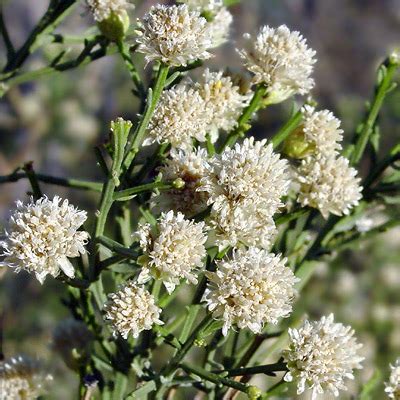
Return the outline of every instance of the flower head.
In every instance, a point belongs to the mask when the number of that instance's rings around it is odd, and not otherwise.
[[[177,85],[170,89],[163,92],[148,127],[148,135],[143,144],[148,145],[155,142],[162,143],[171,143],[172,147],[184,149],[191,149],[193,138],[201,142],[206,141],[206,136],[209,116],[206,112],[206,107],[205,102],[198,91],[185,85]]]
[[[84,323],[73,318],[69,318],[57,325],[53,332],[52,344],[52,348],[61,355],[67,366],[72,369],[77,369],[89,360],[91,344],[94,338],[92,334]]]
[[[301,126],[292,133],[286,141],[285,149],[288,155],[295,158],[304,158],[310,155],[320,155],[325,157],[334,156],[342,147],[340,143],[343,138],[343,131],[340,127],[341,122],[329,110],[316,111],[314,107],[307,105],[302,108],[303,122]],[[297,143],[301,147],[296,146]]]
[[[225,150],[222,154],[214,156],[209,162],[206,167],[205,175],[198,190],[208,192],[208,204],[212,206],[210,225],[215,229],[217,244],[221,247],[227,244],[235,246],[239,243],[243,243],[249,246],[268,247],[276,231],[273,216],[283,204],[281,198],[287,193],[290,181],[287,172],[287,161],[280,158],[273,150],[272,145],[265,146],[266,141],[254,141],[254,138],[248,138],[241,144],[236,144],[234,148]]]
[[[200,16],[199,12],[189,10],[188,5],[170,6],[158,5],[151,7],[150,11],[144,17],[139,26],[137,42],[139,43],[138,51],[145,54],[147,62],[154,61],[160,61],[172,66],[185,66],[189,63],[201,59],[208,59],[212,55],[206,50],[212,47],[212,39],[209,34],[207,20]]]
[[[243,110],[249,104],[251,93],[242,94],[239,87],[235,85],[229,76],[224,76],[222,71],[216,72],[210,72],[207,68],[203,75],[203,81],[196,86],[205,102],[207,113],[210,117],[208,124],[207,130],[211,135],[212,138],[216,139],[219,130],[230,131],[238,125],[237,121]]]
[[[190,10],[198,12],[207,19],[209,33],[211,40],[211,47],[214,48],[219,46],[228,40],[229,36],[230,27],[232,23],[233,19],[232,15],[224,5],[223,0],[179,0],[179,2],[187,5]]]
[[[171,151],[170,157],[160,169],[163,177],[166,181],[174,181],[180,178],[186,185],[181,189],[173,189],[162,192],[154,198],[157,210],[166,211],[171,210],[183,213],[185,216],[190,217],[206,209],[207,207],[207,193],[197,191],[201,179],[204,175],[207,153],[204,149],[198,149],[194,151]]]
[[[61,270],[69,277],[74,277],[74,269],[67,257],[76,257],[86,252],[85,247],[88,237],[88,232],[78,230],[87,218],[85,211],[81,211],[69,204],[67,199],[63,201],[56,195],[52,200],[45,197],[24,205],[20,200],[16,204],[17,208],[10,220],[10,228],[6,235],[6,240],[0,243],[4,250],[3,255],[6,259],[0,264],[15,268],[18,273],[22,269],[35,274],[38,280],[43,283],[47,274],[54,277],[58,276]]]
[[[202,185],[199,190],[206,191],[209,195],[209,204],[213,204],[213,209],[223,213],[232,208],[241,207],[245,208],[255,203],[260,209],[264,210],[271,216],[276,213],[282,205],[281,197],[286,194],[290,183],[287,174],[287,161],[282,159],[274,152],[271,144],[266,146],[266,140],[256,141],[252,137],[244,140],[243,144],[236,144],[234,148],[228,148],[220,155],[216,155],[210,160],[209,165],[206,169],[206,174],[202,181]]]
[[[360,178],[357,177],[357,171],[353,168],[349,166],[349,161],[343,157],[323,157],[309,157],[303,161],[298,170],[298,181],[300,185],[300,191],[298,200],[302,206],[308,206],[319,209],[324,218],[327,218],[330,213],[340,216],[349,214],[351,208],[357,205],[362,197],[362,188],[360,185]]]
[[[395,364],[390,366],[391,368],[391,372],[389,380],[389,382],[385,382],[385,391],[390,399],[396,400],[400,400],[400,358],[398,358],[395,363]]]
[[[125,13],[128,7],[133,7],[133,5],[129,4],[127,0],[86,0],[88,6],[93,15],[94,18],[97,22],[101,22],[107,19],[113,13],[117,15],[121,15]]]
[[[120,334],[126,340],[130,333],[136,339],[142,331],[151,329],[154,324],[162,325],[163,323],[159,318],[162,310],[156,305],[154,297],[145,289],[132,281],[130,281],[119,288],[117,292],[108,295],[108,300],[104,307],[105,319],[110,322],[114,330],[114,335]]]
[[[47,383],[52,380],[52,376],[45,373],[41,364],[38,360],[23,356],[18,356],[4,361],[0,361],[0,398],[6,400],[33,400],[39,397],[45,390]]]
[[[289,97],[295,94],[305,94],[309,92],[314,85],[314,81],[310,76],[313,70],[313,65],[316,61],[314,57],[315,51],[307,47],[306,41],[299,32],[292,32],[284,25],[277,28],[272,28],[268,26],[262,27],[255,41],[249,34],[247,38],[253,42],[249,51],[243,50],[239,51],[240,56],[244,60],[246,68],[254,74],[254,83],[258,84],[263,83],[267,85],[268,103],[277,103],[285,100]]]
[[[189,9],[194,11],[211,13],[213,14],[219,11],[224,5],[223,0],[179,0],[180,3],[182,3],[186,4],[189,8]]]
[[[316,398],[318,394],[323,394],[325,390],[330,392],[335,396],[339,396],[339,390],[346,389],[344,379],[354,379],[353,369],[361,368],[360,362],[364,359],[357,354],[362,345],[358,344],[351,327],[345,326],[340,323],[335,323],[333,313],[327,317],[322,317],[321,320],[312,322],[306,321],[300,329],[289,329],[289,349],[283,352],[289,371],[285,377],[286,381],[297,380],[297,394],[303,393],[307,385],[312,391],[312,400]]]
[[[203,264],[203,259],[206,255],[205,244],[207,237],[204,231],[204,222],[197,223],[185,219],[182,213],[171,211],[167,213],[162,213],[157,226],[157,232],[152,232],[151,228],[149,224],[141,225],[136,235],[140,241],[140,246],[144,253],[142,260],[143,267],[138,279],[138,283],[143,283],[149,280],[151,277],[162,280],[168,292],[171,293],[182,278],[193,284],[197,284],[196,268],[200,268]]]
[[[265,249],[270,248],[277,233],[277,229],[274,221],[271,215],[256,203],[252,203],[245,206],[238,206],[230,208],[228,207],[221,211],[212,208],[208,222],[212,230],[209,235],[213,240],[220,250],[222,250],[229,246],[234,247],[240,245],[253,246]]]
[[[218,47],[229,40],[230,28],[233,21],[233,17],[226,7],[222,7],[220,10],[213,15],[211,19],[208,23],[208,27],[211,40],[211,47],[214,48]]]
[[[222,319],[224,323],[223,332],[225,336],[231,326],[235,325],[240,328],[248,328],[255,333],[260,333],[265,323],[277,324],[280,318],[288,317],[292,310],[291,304],[296,293],[294,286],[298,279],[294,275],[291,269],[285,266],[286,259],[282,259],[280,255],[271,254],[264,250],[252,247],[247,250],[235,250],[232,259],[223,260],[218,263],[216,272],[208,272],[207,276],[210,282],[204,296],[207,305],[214,318]]]

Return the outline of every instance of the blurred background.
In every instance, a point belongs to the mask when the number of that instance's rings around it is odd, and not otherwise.
[[[112,56],[96,61],[88,66],[13,88],[0,101],[0,175],[6,175],[25,162],[33,160],[35,171],[57,176],[93,180],[100,179],[92,149],[106,138],[110,120],[119,116],[134,120],[139,107],[131,93],[129,78],[118,56]],[[372,95],[376,68],[389,52],[400,45],[400,0],[245,0],[231,8],[235,19],[232,34],[233,39],[240,46],[242,34],[255,32],[262,23],[276,26],[283,23],[301,32],[317,52],[318,61],[315,71],[316,87],[312,94],[322,108],[330,108],[342,121],[348,139],[363,116],[365,103]],[[365,368],[358,376],[354,387],[368,379],[377,367],[386,378],[389,364],[400,354],[400,230],[393,230],[372,243],[367,243],[357,252],[349,252],[335,259],[330,267],[322,263],[299,304],[299,311],[306,311],[312,318],[334,311],[338,320],[353,325],[364,347],[366,357]],[[78,382],[66,368],[60,358],[51,351],[51,333],[57,323],[69,314],[59,301],[64,289],[62,285],[49,278],[43,286],[23,273],[18,275],[0,269],[0,294],[4,312],[4,351],[7,356],[22,352],[46,358],[53,371],[57,383],[49,395],[51,399],[73,399],[70,388]],[[0,0],[13,43],[19,46],[48,6],[47,0]],[[389,95],[380,119],[383,142],[382,151],[400,140],[400,90]],[[290,114],[292,103],[269,107],[254,124],[253,133],[259,137],[272,136]],[[0,186],[0,229],[4,230],[9,211],[17,199],[25,199],[30,186],[26,180]],[[77,35],[82,34],[94,24],[82,2],[56,31]],[[49,196],[57,193],[88,211],[94,211],[97,196],[89,193],[42,185]],[[231,71],[240,72],[240,61],[235,52],[235,45],[230,43],[217,50],[214,57],[206,64],[211,68],[225,68],[228,64]],[[26,69],[34,69],[48,65],[61,45],[53,44],[31,57]],[[132,14],[132,20],[142,15],[155,1],[136,1],[136,9]],[[5,63],[5,48],[1,40],[0,60]],[[71,55],[80,49],[71,47]],[[143,65],[142,59],[137,57],[138,65]]]

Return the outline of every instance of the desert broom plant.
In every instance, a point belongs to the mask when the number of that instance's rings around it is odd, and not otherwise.
[[[347,382],[362,365],[361,346],[353,329],[335,321],[332,314],[315,321],[290,319],[303,290],[315,269],[315,262],[372,237],[400,223],[398,214],[382,224],[359,230],[359,222],[372,204],[398,201],[400,178],[396,170],[400,157],[399,144],[386,155],[377,155],[377,120],[386,95],[395,87],[393,81],[400,62],[395,52],[380,65],[374,96],[360,125],[349,146],[342,145],[346,135],[333,113],[305,103],[270,140],[255,140],[251,135],[252,120],[259,111],[298,95],[308,95],[315,84],[312,75],[316,54],[301,35],[285,26],[261,28],[238,53],[251,77],[247,85],[224,72],[205,69],[197,82],[184,77],[211,57],[213,49],[228,40],[232,17],[227,2],[187,0],[171,6],[155,5],[135,25],[128,20],[133,7],[125,0],[86,0],[99,32],[84,38],[59,37],[53,30],[78,2],[52,0],[46,13],[19,50],[13,47],[3,17],[0,24],[8,58],[0,78],[4,95],[12,86],[83,65],[118,52],[124,63],[133,91],[144,107],[140,115],[132,122],[119,118],[111,122],[109,140],[96,154],[104,178],[102,182],[90,182],[35,173],[31,164],[0,178],[2,184],[28,179],[32,187],[32,197],[17,202],[2,242],[2,266],[31,272],[42,284],[47,279],[60,279],[68,288],[68,298],[64,300],[73,319],[56,330],[52,344],[79,378],[79,397],[83,399],[159,399],[191,394],[213,399],[232,399],[239,393],[251,399],[269,398],[295,386],[298,394],[309,390],[313,399],[328,392],[336,396],[347,389]],[[20,368],[20,358],[0,361],[0,382],[11,398],[36,398],[48,379],[33,362],[34,368]],[[25,72],[24,65],[31,53],[52,41],[82,43],[83,49],[76,59],[64,60],[64,51],[47,67]],[[100,193],[96,213],[92,216],[56,196],[50,200],[41,189],[41,182]],[[132,52],[143,54],[148,68],[154,68],[150,82],[144,80],[132,57]],[[400,393],[397,362],[385,390],[395,400]],[[251,377],[260,373],[277,380],[270,388],[257,388]],[[366,152],[375,153],[364,180],[357,168]],[[193,296],[176,301],[184,285]],[[275,349],[280,355],[273,364],[265,361]],[[87,218],[93,221],[91,233],[84,230]],[[148,152],[146,146],[154,146],[148,159],[137,155]],[[195,360],[191,356],[194,347],[198,350]],[[159,349],[166,350],[160,361]]]

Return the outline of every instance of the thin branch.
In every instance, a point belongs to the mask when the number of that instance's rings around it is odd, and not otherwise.
[[[0,10],[0,32],[3,38],[5,46],[6,46],[7,54],[7,62],[9,62],[15,54],[15,49],[12,43],[5,23],[3,10]]]
[[[44,174],[36,173],[36,179],[41,182],[60,186],[92,191],[101,192],[102,187],[101,183],[87,181],[83,181],[75,179],[56,177]],[[4,176],[0,176],[0,184],[16,182],[20,180],[29,178],[27,172],[16,172]]]
[[[72,10],[72,6],[76,3],[76,0],[65,0],[63,1],[51,1],[49,7],[38,23],[29,35],[25,42],[15,54],[15,55],[7,64],[3,72],[8,72],[15,71],[20,68],[29,56],[35,49],[38,43],[44,35],[52,31],[65,17]]]
[[[378,71],[378,82],[375,89],[375,94],[365,120],[362,125],[361,131],[355,138],[354,150],[350,158],[352,166],[359,163],[372,134],[376,120],[378,116],[384,100],[386,96],[389,92],[392,85],[392,81],[395,73],[400,64],[390,56],[380,67]],[[383,74],[383,77],[380,75]]]

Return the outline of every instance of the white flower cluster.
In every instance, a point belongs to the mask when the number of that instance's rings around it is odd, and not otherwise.
[[[254,74],[254,84],[264,83],[267,88],[268,103],[278,103],[283,101],[295,94],[305,95],[314,87],[314,82],[310,75],[311,75],[315,61],[315,51],[307,47],[306,41],[298,31],[291,32],[284,24],[275,29],[268,26],[262,27],[258,35],[255,39],[249,35],[245,35],[251,44],[249,50],[240,50],[239,53],[244,62],[247,69]]]
[[[340,216],[349,214],[351,208],[359,204],[359,200],[362,198],[360,180],[355,169],[349,166],[349,160],[341,156],[336,158],[319,156],[315,158],[311,157],[303,161],[298,170],[298,180],[300,184],[300,191],[298,200],[302,206],[309,206],[318,209],[324,218],[328,217],[330,213]]]
[[[162,143],[168,142],[173,147],[184,149],[191,149],[193,138],[203,143],[206,139],[208,117],[205,102],[198,91],[183,84],[172,88],[163,92],[148,127],[148,134],[142,145],[149,145],[155,142]]]
[[[207,20],[200,16],[199,12],[190,10],[187,5],[171,6],[157,5],[152,7],[139,23],[137,43],[139,44],[138,51],[144,54],[147,62],[155,61],[159,61],[172,66],[185,66],[189,63],[198,60],[208,59],[212,56],[207,50],[213,47],[212,40],[209,30]]]
[[[272,145],[266,146],[266,140],[256,141],[252,138],[246,138],[242,144],[236,144],[234,148],[226,148],[222,154],[214,156],[207,165],[205,175],[198,190],[207,192],[209,197],[208,204],[212,205],[211,218],[211,224],[215,230],[217,244],[221,249],[228,245],[236,246],[241,243],[250,246],[268,248],[276,230],[273,217],[283,205],[281,198],[287,193],[290,182],[287,171],[288,163],[273,151]]]
[[[391,367],[391,373],[389,378],[389,382],[385,382],[385,391],[390,399],[396,400],[400,400],[400,358],[398,358],[393,366],[392,364]]]
[[[343,139],[343,131],[340,127],[341,123],[329,110],[316,111],[314,107],[307,105],[302,108],[303,123],[301,129],[304,134],[305,140],[311,146],[314,153],[320,154],[329,157],[342,149],[341,142]]]
[[[181,3],[183,3],[187,5],[191,10],[195,10],[201,12],[206,12],[214,14],[215,13],[219,11],[223,6],[224,5],[223,0],[177,0]]]
[[[230,26],[233,21],[232,15],[224,5],[223,0],[180,0],[179,2],[187,5],[190,10],[197,11],[199,12],[207,18],[209,34],[211,38],[213,48],[219,46],[228,40],[229,34]]]
[[[155,142],[162,143],[169,142],[173,147],[188,150],[193,146],[193,138],[202,143],[206,141],[206,135],[210,134],[213,142],[217,139],[219,130],[230,131],[237,125],[236,121],[250,100],[249,93],[242,94],[239,87],[234,85],[230,77],[224,76],[222,72],[211,72],[207,69],[203,76],[203,81],[192,86],[188,84],[181,84],[163,92],[159,101],[148,128],[148,135],[142,144],[149,145]]]
[[[329,110],[316,111],[314,107],[306,106],[302,108],[303,122],[299,129],[293,133],[295,137],[289,138],[288,147],[293,146],[296,141],[296,136],[300,135],[299,141],[304,143],[303,154],[298,153],[297,158],[305,157],[297,171],[297,182],[299,186],[298,202],[303,206],[309,206],[318,209],[325,219],[331,213],[339,216],[348,215],[351,209],[358,204],[362,196],[362,189],[356,170],[350,166],[347,159],[339,155],[339,151],[342,149],[341,142],[343,138],[343,132],[340,128],[340,122]],[[290,156],[290,148],[287,152]]]
[[[133,7],[133,5],[129,4],[127,0],[86,0],[88,6],[93,15],[94,19],[98,22],[101,22],[107,19],[113,13],[119,15],[125,12],[128,7]]]
[[[10,266],[18,272],[22,269],[35,274],[40,283],[43,283],[48,274],[54,277],[58,276],[61,270],[69,277],[74,277],[75,271],[68,257],[76,257],[86,252],[85,246],[88,239],[88,232],[78,230],[87,218],[86,211],[80,211],[69,204],[67,200],[62,201],[57,195],[52,200],[45,197],[27,204],[18,201],[16,210],[11,217],[9,231],[7,231],[5,241],[0,242],[0,246],[4,248],[4,260],[0,265]]]
[[[105,319],[109,321],[113,327],[115,336],[119,334],[126,339],[130,333],[136,339],[143,330],[150,330],[154,324],[160,325],[164,324],[159,318],[162,310],[156,305],[154,297],[145,289],[132,281],[130,281],[119,288],[117,292],[108,295],[108,300],[104,307]]]
[[[346,389],[345,379],[354,379],[353,370],[361,367],[362,357],[358,355],[358,350],[363,346],[357,342],[352,328],[339,323],[335,323],[333,313],[327,317],[323,317],[318,321],[305,321],[302,327],[298,329],[289,329],[289,348],[283,354],[289,371],[284,379],[289,382],[295,379],[297,383],[297,393],[302,394],[308,386],[312,391],[312,400],[327,391],[338,397],[340,390]]]
[[[242,94],[239,87],[235,85],[229,76],[224,76],[223,71],[215,72],[210,72],[207,68],[203,75],[203,80],[195,85],[204,101],[209,118],[206,129],[207,131],[215,141],[217,139],[218,131],[222,130],[228,133],[238,125],[237,121],[244,109],[249,103],[252,96],[251,92]]]
[[[162,175],[164,180],[170,182],[180,179],[184,182],[185,186],[180,189],[172,189],[167,191],[163,191],[153,199],[156,204],[155,210],[166,212],[170,210],[183,213],[187,217],[191,217],[206,209],[208,197],[206,193],[197,190],[200,185],[200,181],[203,177],[205,172],[205,165],[207,158],[207,153],[205,149],[198,149],[194,151],[171,151],[170,157],[160,169]]]
[[[288,317],[292,310],[291,304],[295,294],[294,284],[298,281],[291,269],[285,266],[286,259],[282,259],[280,255],[276,255],[263,250],[251,247],[247,250],[235,250],[232,258],[217,262],[217,272],[207,272],[209,283],[203,298],[214,318],[224,320],[223,333],[225,336],[233,324],[240,328],[248,328],[255,333],[260,333],[265,323],[277,324],[280,318]]]
[[[45,373],[41,364],[38,360],[31,359],[25,356],[17,356],[8,360],[0,361],[0,400],[35,400],[44,392],[48,383],[52,380],[52,376]]]
[[[161,280],[170,294],[180,282],[181,278],[193,284],[197,284],[197,276],[196,269],[203,265],[203,259],[206,255],[205,244],[207,237],[205,230],[204,222],[195,223],[184,218],[182,213],[170,211],[167,213],[162,213],[157,225],[157,232],[152,231],[150,224],[141,225],[135,236],[139,238],[140,242],[140,246],[144,254],[140,261],[143,265],[138,279],[138,283],[145,283],[152,277],[157,280]]]

